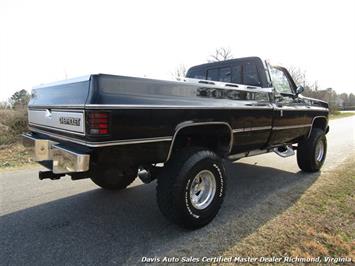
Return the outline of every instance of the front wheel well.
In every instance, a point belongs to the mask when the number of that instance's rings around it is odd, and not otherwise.
[[[233,140],[233,133],[231,127],[226,123],[215,123],[213,124],[193,124],[185,126],[177,130],[176,131],[172,142],[167,160],[169,160],[171,156],[180,150],[187,147],[203,147],[214,152],[220,156],[224,157],[229,154],[232,146]]]
[[[319,116],[321,117],[315,117],[312,122],[311,128],[309,132],[308,137],[309,138],[313,130],[317,128],[318,129],[320,129],[326,133],[329,131],[328,123],[328,119],[324,116]]]

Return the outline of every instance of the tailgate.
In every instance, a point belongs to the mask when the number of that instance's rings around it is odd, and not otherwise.
[[[29,125],[33,127],[38,127],[42,129],[46,129],[80,135],[85,135],[85,115],[84,110],[87,99],[90,92],[90,80],[91,76],[85,76],[85,77],[67,80],[60,82],[38,86],[33,89],[30,102],[29,103],[28,117]]]

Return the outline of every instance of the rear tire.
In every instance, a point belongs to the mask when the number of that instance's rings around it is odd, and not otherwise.
[[[195,148],[187,148],[182,150],[167,163],[158,177],[157,192],[157,199],[159,208],[166,218],[184,228],[191,229],[196,229],[202,227],[211,222],[218,212],[224,199],[226,185],[224,168],[221,159],[212,151]]]
[[[324,162],[326,157],[327,147],[327,142],[326,137],[324,131],[318,128],[314,128],[311,133],[310,137],[299,142],[297,150],[297,162],[300,169],[306,172],[316,172],[320,170]]]
[[[104,189],[111,190],[120,190],[124,189],[129,185],[135,180],[137,176],[137,172],[132,169],[131,169],[124,171],[118,171],[117,169],[107,170],[108,169],[101,171],[97,171],[97,173],[90,178],[94,183]]]

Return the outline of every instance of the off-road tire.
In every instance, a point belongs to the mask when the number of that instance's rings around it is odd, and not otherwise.
[[[326,136],[324,131],[318,128],[314,128],[311,133],[309,138],[305,139],[298,143],[297,154],[297,162],[300,169],[306,172],[316,172],[320,170],[326,158],[327,144]],[[321,160],[317,160],[316,151],[316,147],[319,141],[323,142],[324,151]]]
[[[135,180],[137,176],[137,172],[136,172],[132,170],[125,171],[119,174],[114,169],[110,170],[102,171],[97,171],[90,179],[97,185],[104,189],[111,190],[116,190],[116,191],[124,189],[129,185]]]
[[[226,184],[226,177],[225,172],[221,158],[213,152],[199,148],[185,148],[172,157],[160,173],[158,177],[157,188],[157,200],[159,208],[165,217],[174,223],[184,228],[191,229],[196,229],[202,227],[211,222],[218,212],[221,206],[225,194]],[[193,180],[200,172],[206,170],[213,174],[212,175],[215,181],[215,193],[210,203],[204,209],[196,209],[193,205],[190,198],[190,191]]]

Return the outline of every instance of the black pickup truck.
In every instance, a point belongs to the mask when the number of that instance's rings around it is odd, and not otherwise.
[[[185,228],[199,228],[209,223],[220,209],[225,193],[227,183],[222,159],[235,160],[272,151],[283,157],[294,155],[297,149],[297,161],[300,168],[307,172],[319,171],[325,159],[327,146],[326,137],[328,130],[328,103],[301,96],[303,88],[296,86],[286,68],[271,65],[257,57],[248,57],[190,67],[186,77],[179,81],[167,81],[100,74],[39,86],[33,89],[28,111],[30,133],[23,134],[25,146],[32,148],[35,160],[49,169],[38,174],[40,179],[57,179],[68,174],[73,180],[89,178],[100,187],[111,190],[124,189],[138,176],[145,184],[157,178],[157,199],[160,210],[167,218]]]

